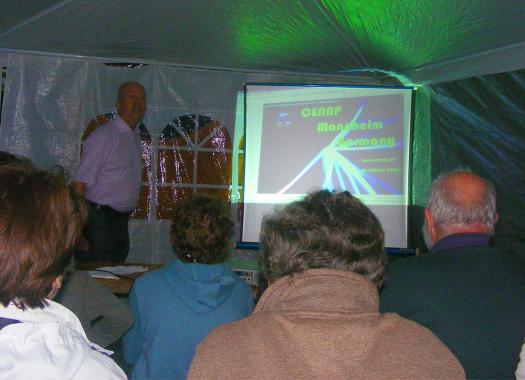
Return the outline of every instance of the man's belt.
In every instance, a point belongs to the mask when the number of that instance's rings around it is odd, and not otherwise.
[[[86,199],[86,203],[91,207],[96,209],[107,214],[110,214],[115,216],[124,217],[129,217],[130,213],[131,212],[122,212],[115,209],[107,205],[104,205],[96,203]]]

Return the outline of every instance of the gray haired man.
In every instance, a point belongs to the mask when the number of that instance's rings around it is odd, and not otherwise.
[[[456,171],[439,177],[431,185],[423,230],[429,251],[427,255],[394,261],[388,268],[388,279],[381,295],[381,312],[396,312],[429,328],[451,349],[463,366],[468,378],[513,378],[525,329],[525,272],[501,250],[491,245],[491,238],[497,218],[495,189],[490,182],[472,173],[465,171]]]

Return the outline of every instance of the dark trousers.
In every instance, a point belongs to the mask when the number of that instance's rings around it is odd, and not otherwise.
[[[84,237],[89,245],[89,252],[79,252],[78,259],[82,261],[100,261],[116,263],[123,263],[128,255],[129,249],[129,234],[128,229],[129,213],[125,213],[119,212],[107,206],[101,206],[87,201],[89,213],[88,220],[84,228],[83,233]]]

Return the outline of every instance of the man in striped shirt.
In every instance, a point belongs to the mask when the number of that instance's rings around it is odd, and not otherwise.
[[[84,236],[89,244],[89,252],[80,257],[86,261],[108,261],[117,263],[125,261],[129,250],[128,222],[130,213],[135,207],[139,196],[142,170],[140,132],[138,126],[144,116],[146,108],[146,95],[144,87],[139,82],[126,82],[120,85],[116,101],[117,116],[91,133],[84,142],[80,162],[73,176],[73,186],[78,193],[84,196],[89,207],[89,218],[84,230]]]

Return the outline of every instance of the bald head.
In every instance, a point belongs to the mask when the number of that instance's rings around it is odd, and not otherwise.
[[[488,190],[489,184],[482,178],[472,173],[466,172],[455,172],[444,177],[439,184],[443,193],[446,197],[447,202],[452,205],[466,209],[460,214],[464,214],[467,210],[478,207],[483,207],[487,202]],[[478,222],[481,220],[471,220],[467,222]]]
[[[139,83],[134,81],[130,81],[121,84],[119,88],[116,103],[117,114],[122,118],[131,129],[134,129],[140,122],[144,116],[146,109],[146,95],[144,87]]]
[[[441,176],[432,183],[430,190],[426,215],[427,227],[434,242],[446,236],[457,233],[483,233],[492,234],[497,219],[496,208],[496,196],[494,187],[490,182],[472,173],[464,171],[457,171]]]

